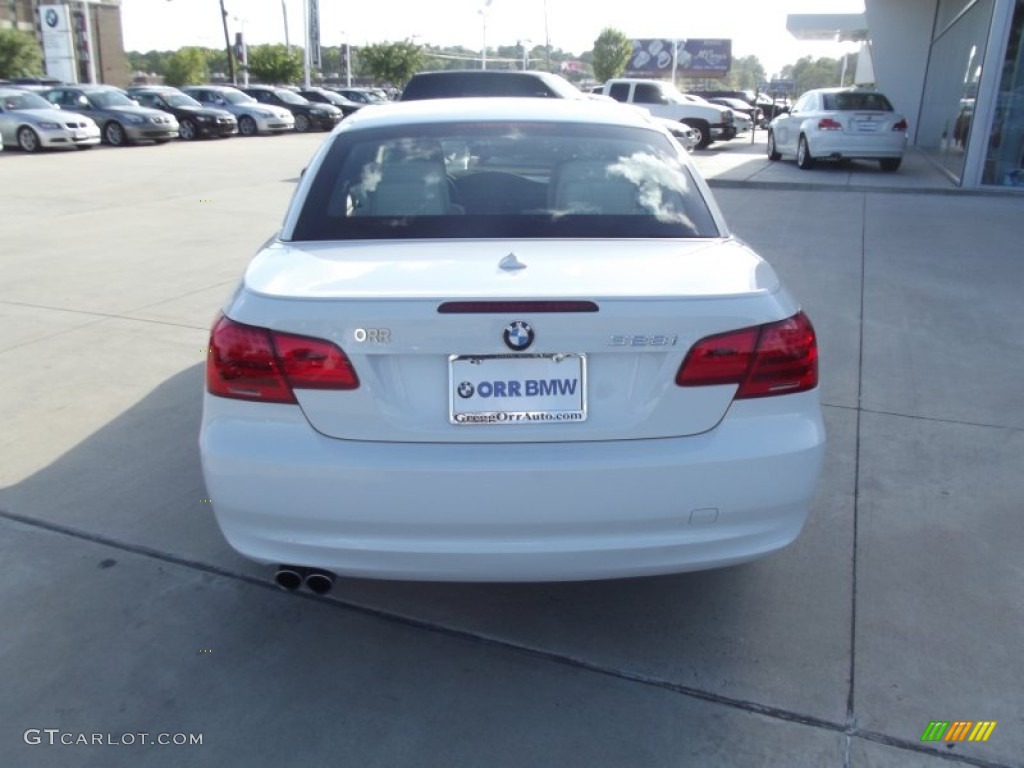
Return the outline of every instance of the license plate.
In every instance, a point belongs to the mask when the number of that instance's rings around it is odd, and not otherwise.
[[[449,359],[449,422],[458,425],[489,424],[533,424],[567,422],[581,422],[586,420],[586,357],[581,354],[568,353],[545,355],[452,355]]]
[[[882,124],[882,120],[876,120],[872,117],[863,117],[861,118],[855,118],[853,122],[856,130],[860,132],[877,132],[880,128]]]

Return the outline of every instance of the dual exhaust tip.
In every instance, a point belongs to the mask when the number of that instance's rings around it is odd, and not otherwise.
[[[312,592],[318,595],[328,594],[333,587],[335,575],[328,571],[281,564],[276,572],[274,579],[278,586],[287,591],[296,591],[304,584]]]

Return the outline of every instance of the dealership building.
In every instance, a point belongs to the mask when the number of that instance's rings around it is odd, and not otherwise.
[[[809,14],[789,15],[787,28],[798,39],[860,41],[864,44],[856,81],[875,84],[911,122],[911,142],[963,188],[1024,188],[1024,0],[865,0],[864,14]]]
[[[6,0],[0,0],[0,28],[15,28],[36,35],[43,52],[47,75],[68,83],[85,83],[94,82],[125,86],[130,84],[130,69],[124,49],[121,21],[120,0]]]

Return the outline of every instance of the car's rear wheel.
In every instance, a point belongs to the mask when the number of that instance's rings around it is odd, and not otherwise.
[[[807,170],[814,167],[815,161],[810,152],[807,140],[805,136],[801,135],[798,143],[797,154],[797,164],[800,169]]]
[[[239,118],[239,132],[245,136],[253,136],[257,134],[257,126],[255,121],[252,117],[245,115]]]
[[[776,145],[773,131],[769,131],[767,138],[767,156],[770,161],[776,161],[780,159],[781,155],[778,151]]]
[[[123,127],[117,121],[111,121],[105,125],[103,133],[105,141],[112,146],[121,146],[127,143],[126,135]]]
[[[704,149],[712,143],[710,132],[710,126],[706,121],[694,119],[685,119],[682,122],[690,127],[694,132],[696,140],[696,149]]]
[[[180,138],[187,141],[194,140],[197,136],[197,128],[195,123],[191,119],[187,119],[182,120],[179,126],[179,132]]]
[[[28,152],[34,152],[40,149],[40,141],[37,135],[33,129],[27,126],[23,126],[17,133],[17,139],[19,148],[23,151]]]
[[[902,158],[886,158],[879,161],[882,170],[888,172],[896,172],[900,167]]]
[[[304,133],[310,131],[310,119],[305,115],[300,113],[295,115],[295,119],[294,123],[296,132]]]

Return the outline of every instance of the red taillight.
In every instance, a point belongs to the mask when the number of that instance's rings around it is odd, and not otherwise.
[[[834,119],[830,118],[824,118],[819,120],[818,127],[819,130],[842,130],[842,124]]]
[[[344,352],[329,341],[282,333],[238,323],[221,316],[211,331],[207,363],[207,391],[221,397],[280,403],[296,403],[293,388],[348,390],[357,388],[359,384],[356,374]]]
[[[677,374],[676,383],[680,386],[702,386],[726,384],[738,384],[735,399],[753,398],[806,391],[815,387],[818,381],[816,336],[809,320],[802,311],[785,320],[708,337],[699,341],[691,348]]]
[[[901,119],[893,125],[892,130],[895,131],[906,132],[908,129],[908,123],[905,118]]]

